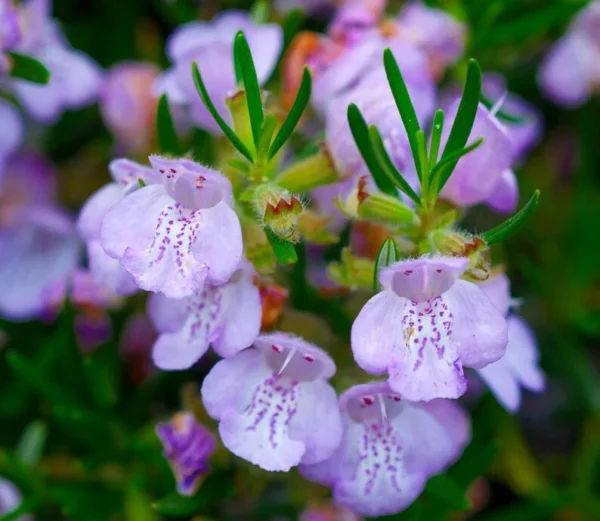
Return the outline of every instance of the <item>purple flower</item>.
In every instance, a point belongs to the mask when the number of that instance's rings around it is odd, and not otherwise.
[[[44,295],[48,286],[64,277],[76,267],[79,257],[79,243],[71,218],[54,202],[54,175],[49,166],[37,156],[21,155],[13,158],[6,166],[0,175],[0,283],[2,287],[0,294],[0,314],[14,320],[22,320],[35,317],[44,310],[46,303]]]
[[[455,170],[441,192],[443,197],[460,206],[470,206],[491,200],[491,205],[499,210],[509,212],[513,210],[518,200],[517,184],[510,169],[515,157],[515,146],[508,131],[489,110],[480,104],[478,108],[469,143],[480,137],[484,138],[484,142],[479,148],[460,159]],[[448,112],[442,138],[442,148],[446,142],[458,108],[457,101]],[[504,194],[500,199],[499,193]]]
[[[327,30],[328,35],[335,40],[343,42],[347,45],[357,43],[365,36],[377,28],[384,12],[388,0],[347,0],[340,6]]]
[[[329,458],[340,443],[342,429],[335,390],[325,381],[335,373],[335,364],[323,350],[299,338],[283,333],[260,335],[254,344],[257,349],[247,349],[230,358],[218,362],[204,380],[202,388],[202,398],[209,415],[219,421],[219,431],[224,445],[233,453],[269,471],[286,471],[300,463],[313,464]]]
[[[508,342],[505,355],[498,361],[478,370],[478,373],[502,405],[509,411],[514,412],[519,408],[521,400],[521,387],[536,392],[544,391],[545,383],[544,375],[538,365],[539,357],[537,343],[532,331],[523,319],[515,315],[511,315],[507,317],[508,331]],[[500,274],[479,285],[502,314],[509,314],[510,304],[509,281],[505,274]]]
[[[455,19],[442,10],[429,7],[418,1],[412,1],[403,7],[396,21],[396,29],[398,37],[411,43],[424,51],[427,55],[430,69],[434,77],[438,78],[442,76],[446,68],[458,60],[463,52],[466,35],[465,27]]]
[[[139,287],[145,290],[164,293],[168,298],[182,298],[191,296],[201,291],[205,283],[218,284],[226,282],[239,267],[243,248],[240,223],[232,205],[231,182],[220,173],[187,159],[172,160],[157,156],[150,156],[153,172],[160,177],[162,182],[141,187],[125,197],[106,212],[101,224],[101,244],[106,253],[115,259],[131,274]]]
[[[0,478],[0,516],[3,516],[12,512],[18,508],[21,504],[22,498],[21,494],[15,485],[11,482],[1,477]],[[15,521],[31,521],[32,517],[28,515],[17,517]]]
[[[21,29],[19,23],[18,12],[11,0],[2,0],[0,3],[0,79],[3,77],[4,73],[8,71],[10,67],[10,63],[8,58],[4,56],[4,52],[11,50],[18,45],[21,38]]]
[[[8,158],[18,150],[23,138],[23,124],[19,113],[16,107],[7,101],[0,99],[0,176],[5,163]]]
[[[275,0],[275,4],[278,10],[286,11],[298,8],[302,8],[308,13],[319,13],[325,11],[331,10],[335,4],[335,0]]]
[[[584,104],[591,96],[594,90],[600,88],[600,21],[600,1],[595,0],[579,13],[574,20],[566,33],[553,47],[544,60],[538,73],[538,82],[542,90],[552,101],[566,108],[573,108]]]
[[[301,465],[301,471],[307,478],[332,487],[334,500],[366,516],[378,516],[396,513],[406,508],[420,495],[428,478],[441,471],[458,458],[470,437],[469,421],[463,411],[451,401],[412,402],[407,400],[384,383],[370,383],[352,387],[341,396],[339,401],[344,429],[342,441],[335,453],[329,459],[314,465]]]
[[[154,134],[156,100],[151,91],[151,85],[158,75],[158,70],[154,64],[134,62],[124,62],[112,68],[108,73],[104,81],[100,95],[100,109],[105,123],[114,135],[119,145],[126,153],[144,151],[150,149]]]
[[[208,473],[209,469],[208,461],[216,449],[216,440],[212,433],[196,421],[192,413],[186,412],[179,412],[174,415],[169,423],[159,423],[156,427],[156,432],[164,447],[163,455],[168,461],[171,466],[176,479],[178,492],[182,495],[191,496],[196,492],[204,475]]]
[[[507,323],[478,285],[459,279],[468,265],[468,259],[453,257],[422,257],[398,262],[382,271],[379,278],[384,290],[370,299],[360,312],[353,325],[351,339],[353,354],[358,365],[370,374],[388,374],[390,387],[412,401],[440,398],[457,398],[466,391],[466,380],[463,374],[463,366],[481,368],[497,360],[504,354],[507,343]]]
[[[161,333],[153,347],[153,360],[159,368],[168,370],[188,368],[201,358],[211,344],[216,352],[223,357],[230,357],[252,344],[259,334],[261,325],[261,306],[259,290],[252,282],[252,272],[247,268],[238,271],[229,282],[219,286],[206,284],[200,292],[184,299],[170,299],[161,294],[153,294],[149,301],[149,314],[155,326]]]
[[[48,84],[41,85],[23,80],[12,79],[10,83],[15,94],[24,107],[34,119],[48,123],[54,122],[64,110],[79,108],[93,102],[97,97],[101,84],[101,69],[89,56],[70,47],[60,30],[50,16],[50,6],[48,0],[28,0],[21,7],[21,15],[24,27],[22,39],[15,50],[34,57],[40,61],[49,69],[51,77]]]
[[[201,100],[194,85],[191,70],[191,63],[196,61],[210,96],[222,117],[227,120],[231,119],[225,104],[226,97],[236,90],[236,85],[233,61],[233,40],[238,31],[243,31],[249,43],[260,84],[265,83],[276,65],[283,43],[283,34],[280,26],[276,24],[255,25],[248,13],[236,10],[230,10],[222,13],[210,22],[192,22],[181,27],[169,38],[166,51],[174,66],[161,76],[156,85],[156,92],[167,94],[170,103],[189,107],[193,121],[200,126],[216,133],[221,132]]]
[[[102,247],[100,239],[102,222],[106,213],[129,193],[140,187],[140,181],[147,185],[161,182],[161,176],[152,169],[125,159],[118,159],[110,162],[109,169],[114,182],[108,184],[92,195],[82,208],[77,223],[77,228],[80,235],[86,243],[90,270],[96,282],[117,295],[129,295],[135,293],[138,288],[133,278],[120,264],[118,260],[109,256]]]

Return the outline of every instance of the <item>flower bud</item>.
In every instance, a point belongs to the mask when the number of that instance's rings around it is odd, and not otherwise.
[[[285,189],[273,183],[266,183],[257,187],[254,194],[255,200],[255,208],[264,226],[269,228],[277,237],[285,241],[296,242],[300,241],[300,233],[298,227],[298,219],[303,211],[303,205],[300,199]]]
[[[234,130],[236,134],[244,144],[249,149],[251,153],[255,153],[255,149],[252,132],[247,102],[246,92],[243,90],[238,90],[228,97],[225,102],[231,115]]]
[[[483,239],[474,235],[466,234],[451,230],[436,230],[431,235],[431,239],[434,245],[439,252],[445,255],[460,257],[467,257],[469,260],[469,265],[464,275],[467,278],[474,281],[481,281],[489,279],[491,268],[487,245]]]
[[[382,193],[368,194],[359,200],[358,215],[363,218],[391,224],[405,224],[414,222],[417,218],[413,210],[396,198]]]
[[[277,183],[281,186],[289,190],[299,192],[306,192],[323,185],[329,184],[337,181],[339,177],[336,171],[330,155],[324,144],[321,144],[317,153],[302,160],[298,161],[282,172],[277,179]]]

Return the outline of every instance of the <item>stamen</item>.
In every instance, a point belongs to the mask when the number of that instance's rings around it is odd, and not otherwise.
[[[507,91],[505,91],[495,103],[490,110],[491,115],[494,116],[499,112],[507,97]]]
[[[291,361],[294,354],[295,354],[296,350],[295,348],[291,348],[282,366],[278,372],[278,375],[281,375],[283,371]]]
[[[377,394],[377,399],[379,404],[381,416],[381,422],[382,424],[387,422],[387,413],[383,395],[381,394]]]

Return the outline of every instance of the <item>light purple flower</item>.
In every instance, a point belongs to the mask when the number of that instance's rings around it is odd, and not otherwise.
[[[47,66],[51,76],[48,84],[41,85],[22,80],[12,79],[10,84],[16,96],[27,111],[34,119],[47,123],[54,122],[65,110],[78,108],[90,104],[97,98],[101,84],[101,69],[89,56],[72,48],[68,43],[55,23],[50,17],[50,6],[48,0],[28,0],[20,7],[23,26],[23,37],[15,50],[34,57]]]
[[[352,387],[340,397],[340,402],[344,432],[340,446],[330,458],[314,465],[302,465],[300,469],[303,475],[310,479],[331,487],[335,501],[367,516],[378,516],[396,513],[406,508],[420,495],[428,478],[441,471],[458,458],[470,437],[469,419],[456,404],[447,400],[436,400],[429,402],[410,402],[393,390],[385,383],[370,383]]]
[[[328,35],[335,40],[342,42],[347,45],[351,45],[358,42],[365,36],[377,28],[382,18],[388,0],[346,0],[340,6],[327,30]]]
[[[276,24],[255,24],[248,13],[236,10],[230,10],[222,13],[210,22],[192,22],[181,27],[169,38],[166,51],[174,66],[161,76],[155,86],[156,93],[166,93],[171,104],[189,107],[193,121],[200,126],[214,133],[220,133],[219,129],[198,95],[193,81],[191,69],[192,62],[197,62],[209,95],[215,106],[223,118],[231,120],[225,104],[226,97],[234,92],[236,88],[233,60],[233,42],[238,31],[243,31],[249,43],[260,84],[266,83],[276,64],[283,45],[283,34],[280,26]]]
[[[208,461],[216,449],[216,441],[214,435],[201,424],[196,421],[192,413],[186,412],[179,412],[174,415],[169,423],[157,423],[156,432],[162,443],[164,448],[163,454],[171,466],[176,479],[178,492],[182,495],[191,496],[197,491],[202,479],[210,470]]]
[[[120,264],[118,260],[109,256],[102,247],[100,239],[102,222],[106,213],[129,193],[139,188],[140,181],[147,185],[161,182],[161,176],[151,168],[140,165],[126,159],[117,159],[110,163],[109,168],[113,181],[93,194],[83,206],[78,219],[77,228],[80,235],[86,243],[90,270],[96,282],[117,295],[130,295],[136,292],[138,288],[133,278]]]
[[[478,370],[478,373],[499,401],[507,410],[514,412],[519,408],[521,401],[521,387],[536,392],[544,391],[545,383],[544,375],[539,366],[539,356],[536,339],[530,328],[523,319],[515,315],[511,315],[507,317],[508,329],[508,342],[505,355],[498,361]],[[501,313],[508,314],[510,306],[509,281],[505,274],[500,274],[479,285]]]
[[[161,333],[153,347],[153,361],[159,368],[169,370],[189,368],[202,357],[210,345],[222,357],[231,357],[252,344],[259,334],[261,325],[261,305],[259,291],[252,281],[252,273],[249,268],[239,270],[228,283],[218,286],[206,284],[200,292],[184,299],[170,299],[161,294],[153,294],[149,301],[149,314],[155,326]]]
[[[1,477],[0,478],[0,516],[3,516],[12,512],[20,506],[22,502],[22,497],[20,492],[13,483]],[[32,517],[28,515],[24,515],[15,519],[15,521],[31,521]]]
[[[275,4],[278,10],[287,11],[297,8],[301,8],[311,14],[325,12],[334,8],[335,0],[275,0]]]
[[[0,99],[0,175],[6,161],[9,157],[17,151],[23,139],[23,125],[21,117],[17,109],[14,105],[7,101]]]
[[[101,233],[101,245],[108,255],[119,260],[121,264],[133,277],[139,287],[145,290],[162,293],[171,298],[182,298],[191,296],[201,291],[205,283],[218,284],[226,282],[239,267],[243,248],[240,223],[232,205],[231,182],[220,173],[187,159],[172,160],[157,156],[149,156],[155,174],[161,177],[162,183],[146,185],[128,195],[109,209],[102,220]]]
[[[114,135],[118,144],[126,153],[144,151],[150,148],[154,136],[155,118],[157,100],[151,91],[151,87],[159,72],[154,64],[138,62],[125,62],[117,65],[110,70],[106,76],[100,94],[100,105],[101,113],[105,123]]]
[[[352,328],[351,341],[354,357],[358,365],[370,374],[388,374],[390,387],[412,401],[440,398],[457,398],[466,391],[466,380],[463,374],[463,366],[481,368],[497,360],[504,354],[507,343],[507,327],[505,318],[497,310],[482,290],[475,284],[459,279],[468,266],[468,259],[453,257],[421,257],[398,262],[383,270],[379,278],[384,290],[370,299],[358,315]]]
[[[435,78],[439,78],[444,72],[447,67],[457,61],[463,53],[466,36],[464,26],[451,16],[442,10],[429,7],[418,1],[411,1],[403,7],[396,21],[398,37],[411,43],[425,52],[428,58],[430,69]]]
[[[45,309],[44,292],[49,285],[64,277],[76,267],[79,257],[79,243],[71,218],[54,202],[54,174],[46,163],[38,157],[22,155],[13,158],[5,167],[0,178],[0,192],[2,196],[0,203],[0,283],[2,287],[0,294],[0,314],[14,320],[30,319],[38,315]]]
[[[260,335],[254,344],[257,349],[247,349],[230,358],[218,362],[204,380],[202,388],[202,399],[209,415],[219,421],[219,431],[224,445],[233,453],[269,471],[286,471],[300,463],[313,464],[330,457],[340,443],[342,428],[335,390],[325,381],[335,373],[335,363],[323,350],[299,338],[283,333]]]
[[[453,173],[441,192],[443,197],[460,206],[472,206],[492,199],[493,207],[510,213],[516,205],[518,198],[517,186],[512,172],[508,173],[515,157],[515,145],[504,125],[500,123],[493,113],[481,103],[478,108],[474,124],[470,136],[469,144],[473,142],[480,137],[484,138],[483,144],[478,148],[460,159]],[[450,130],[458,109],[458,101],[450,109],[447,115],[442,138],[442,147],[445,146]],[[503,190],[504,197],[500,199],[498,195],[498,190]]]
[[[554,46],[547,55],[538,72],[538,82],[542,90],[552,101],[566,108],[573,108],[581,105],[588,101],[594,91],[600,87],[600,36],[600,1],[594,0],[578,14],[565,34]]]
[[[352,88],[345,87],[344,93],[329,99],[326,115],[326,140],[329,151],[340,174],[346,177],[356,174],[369,174],[353,139],[347,119],[347,108],[350,103],[356,103],[368,124],[377,126],[390,156],[398,168],[402,170],[412,162],[407,136],[382,65],[368,72],[361,72],[361,81]],[[403,74],[420,122],[424,125],[434,112],[436,99],[435,86],[429,73],[423,53],[403,42],[395,42],[393,50]],[[369,58],[379,64],[382,59],[381,54],[384,50],[380,49]],[[367,41],[362,47],[370,45]]]
[[[21,30],[19,23],[18,12],[11,0],[0,0],[0,80],[10,67],[9,59],[3,53],[11,50],[18,45],[21,38]]]

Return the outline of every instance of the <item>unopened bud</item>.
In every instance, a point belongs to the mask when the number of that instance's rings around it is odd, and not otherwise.
[[[465,273],[465,277],[474,281],[482,281],[488,279],[491,271],[490,262],[487,246],[484,240],[474,235],[466,234],[451,230],[436,230],[431,235],[432,242],[437,250],[444,255],[463,257],[469,258],[469,265]]]
[[[256,151],[253,138],[247,102],[246,92],[243,90],[239,90],[227,98],[225,102],[231,115],[233,124],[233,128],[236,134],[253,155]]]
[[[335,169],[330,155],[325,146],[321,145],[318,152],[311,156],[296,162],[278,176],[276,180],[279,185],[291,191],[300,192],[306,192],[323,185],[329,184],[338,180],[338,175]]]
[[[298,227],[298,219],[304,209],[300,198],[294,195],[287,190],[273,183],[266,183],[257,187],[254,192],[255,200],[255,207],[258,215],[265,227],[267,227],[279,238],[285,241],[296,242],[300,241],[300,233]]]
[[[359,202],[358,213],[360,217],[390,224],[405,224],[415,222],[417,217],[413,210],[398,199],[388,195],[379,193],[368,194]]]

